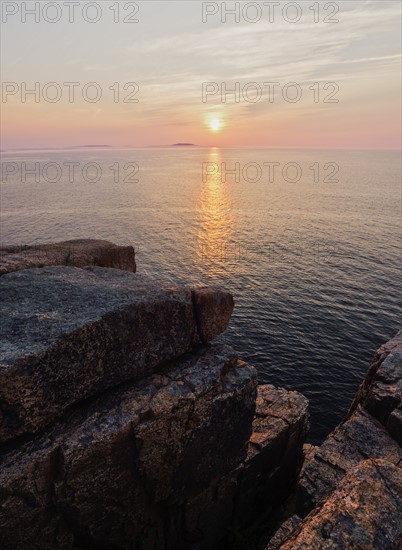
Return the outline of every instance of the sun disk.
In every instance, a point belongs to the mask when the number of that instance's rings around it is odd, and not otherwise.
[[[220,119],[216,118],[212,118],[210,122],[210,127],[212,131],[217,132],[221,129],[221,123]]]

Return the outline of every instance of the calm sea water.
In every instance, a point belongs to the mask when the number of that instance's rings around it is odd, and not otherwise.
[[[318,151],[252,149],[176,148],[124,150],[102,149],[3,153],[2,217],[1,238],[3,244],[40,243],[84,237],[108,239],[120,244],[133,244],[137,252],[138,271],[165,282],[224,286],[235,295],[236,307],[230,327],[222,339],[233,345],[242,357],[257,367],[260,381],[302,391],[311,401],[311,441],[318,442],[343,418],[365,373],[374,350],[400,327],[401,271],[401,220],[400,157],[398,152]],[[23,173],[36,167],[37,174]]]

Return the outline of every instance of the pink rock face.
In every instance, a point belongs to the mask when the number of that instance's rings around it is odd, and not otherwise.
[[[0,288],[2,295],[0,322],[2,345],[0,352],[0,443],[26,433],[33,433],[55,419],[68,407],[78,401],[89,398],[129,380],[138,380],[161,369],[165,363],[191,351],[196,344],[216,337],[227,327],[233,307],[233,297],[226,292],[214,289],[195,290],[185,287],[169,288],[140,275],[121,270],[92,267],[82,269],[60,266],[24,269],[0,276]]]
[[[193,299],[199,336],[202,342],[210,341],[220,335],[228,326],[234,307],[234,300],[232,295],[228,292],[219,289],[203,288],[198,288],[193,290]]]
[[[334,493],[312,513],[307,517],[303,525],[296,526],[296,533],[279,547],[280,550],[318,550],[334,548],[351,549],[399,549],[402,538],[402,469],[384,460],[379,459],[375,460],[370,459],[361,462],[347,474],[340,485]]]

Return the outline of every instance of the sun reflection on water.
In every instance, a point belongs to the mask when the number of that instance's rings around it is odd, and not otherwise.
[[[199,228],[197,238],[197,263],[204,268],[217,274],[224,269],[231,260],[235,258],[232,237],[234,229],[234,219],[232,207],[232,196],[230,182],[223,182],[221,176],[221,166],[222,160],[220,148],[212,148],[208,153],[206,162],[216,167],[215,173],[208,174],[202,186],[197,212],[199,219],[197,224]]]

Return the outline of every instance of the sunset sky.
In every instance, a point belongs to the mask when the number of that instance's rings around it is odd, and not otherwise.
[[[400,144],[400,121],[401,5],[399,1],[355,1],[339,2],[338,23],[313,23],[314,13],[307,8],[314,2],[302,1],[303,15],[298,23],[284,21],[280,11],[271,23],[266,8],[260,21],[253,23],[243,20],[237,24],[232,16],[223,24],[219,13],[202,22],[202,1],[139,1],[138,23],[113,22],[112,2],[102,2],[102,18],[96,23],[84,22],[79,9],[74,23],[69,23],[66,11],[60,21],[52,24],[42,20],[37,24],[29,15],[25,23],[21,23],[21,14],[10,15],[2,25],[2,81],[15,83],[19,91],[2,97],[2,149],[59,147],[88,144],[109,144],[115,146],[143,146],[190,142],[205,146],[240,147],[398,148]],[[219,92],[202,101],[202,85],[206,82],[224,83],[232,89],[237,81],[242,89],[249,82],[257,83],[263,91],[261,99],[253,103],[241,98],[237,104],[231,94],[223,104]],[[37,81],[41,91],[47,82],[79,82],[74,103],[68,102],[68,89],[64,86],[61,100],[55,103],[28,96],[25,104],[21,100],[21,82],[31,89]],[[318,82],[322,86],[327,82],[334,82],[339,86],[338,103],[315,103],[311,86]],[[128,82],[138,83],[138,103],[114,102],[111,87],[116,82],[121,89]],[[81,93],[83,84],[96,81],[102,90],[102,99],[95,104],[84,101]],[[285,101],[281,94],[281,88],[289,82],[299,83],[304,94],[296,104]],[[279,82],[274,101],[270,103],[264,82]]]

